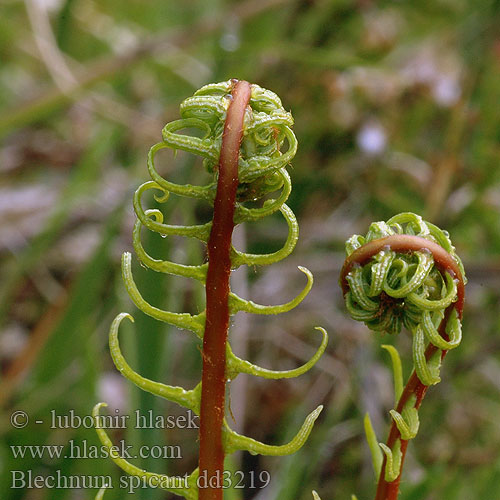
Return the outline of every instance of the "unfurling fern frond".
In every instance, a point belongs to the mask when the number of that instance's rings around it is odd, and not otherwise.
[[[347,258],[342,270],[340,280],[347,309],[352,318],[364,322],[372,331],[398,334],[404,326],[412,335],[412,355],[414,370],[403,390],[401,359],[394,346],[382,345],[390,354],[394,373],[395,408],[390,411],[392,421],[387,444],[378,443],[368,415],[365,419],[365,428],[373,458],[375,474],[379,477],[376,500],[395,500],[398,494],[401,472],[408,441],[416,436],[419,426],[418,410],[428,387],[440,382],[440,365],[447,351],[455,348],[461,343],[461,322],[464,299],[465,276],[463,266],[446,232],[412,213],[402,213],[385,222],[372,223],[366,236],[354,235],[346,243]]]
[[[322,341],[314,357],[300,368],[281,372],[262,368],[237,357],[226,340],[226,331],[218,327],[223,354],[215,362],[208,350],[213,332],[211,302],[219,292],[211,280],[223,279],[227,292],[223,300],[227,315],[241,311],[259,314],[276,314],[291,310],[303,300],[312,286],[313,278],[307,269],[299,268],[306,276],[308,284],[296,298],[282,305],[260,305],[240,297],[229,291],[229,271],[240,266],[270,265],[287,257],[295,247],[298,237],[298,226],[294,214],[285,203],[291,191],[291,182],[286,167],[296,153],[297,141],[291,129],[293,122],[291,114],[284,109],[277,95],[256,85],[231,80],[223,83],[206,85],[180,105],[181,118],[166,125],[163,130],[163,141],[153,146],[148,157],[148,168],[152,180],[139,187],[133,200],[137,219],[133,234],[134,249],[140,261],[154,271],[199,280],[207,289],[207,309],[196,315],[164,311],[149,303],[143,298],[134,281],[131,269],[131,254],[125,253],[122,260],[122,273],[129,296],[140,310],[158,320],[192,332],[204,342],[203,355],[204,365],[203,380],[212,380],[204,363],[216,364],[222,360],[222,384],[242,373],[270,379],[295,377],[310,369],[326,349],[327,333],[321,328]],[[269,455],[283,455],[295,452],[305,442],[320,411],[320,406],[311,413],[290,443],[280,446],[267,445],[232,431],[223,417],[224,410],[223,399],[216,404],[210,401],[208,382],[201,382],[192,389],[171,386],[143,378],[129,366],[121,353],[118,340],[118,327],[125,317],[133,321],[130,315],[123,313],[114,320],[110,334],[110,349],[116,366],[124,376],[142,389],[177,403],[200,415],[200,469],[209,468],[202,460],[205,446],[204,424],[210,420],[209,409],[204,413],[204,407],[217,406],[219,427],[210,430],[215,436],[215,449],[220,443],[222,455],[240,450]],[[288,225],[288,235],[282,249],[272,253],[259,255],[238,251],[229,243],[234,225],[261,219],[279,211]],[[185,265],[157,259],[147,253],[141,242],[141,231],[143,227],[165,236],[174,235],[195,238],[207,244],[209,262],[199,265]],[[143,194],[151,190],[157,191],[155,198],[159,203],[167,203],[170,193],[204,201],[214,207],[214,219],[204,225],[182,226],[168,224],[159,210],[148,210],[143,207]],[[164,148],[178,149],[200,156],[207,171],[213,175],[213,181],[207,185],[179,185],[162,178],[157,171],[155,163],[156,154]],[[115,463],[129,474],[147,478],[160,487],[189,499],[203,497],[197,484],[198,468],[191,474],[184,488],[172,487],[173,482],[166,476],[143,471],[118,456],[110,454]],[[227,253],[228,266],[224,267],[224,249],[219,247],[214,253],[214,241],[221,236],[229,242]],[[97,425],[99,437],[104,446],[111,448],[111,442],[105,431]],[[232,188],[234,192],[233,203],[221,198],[223,189],[229,193]],[[236,168],[228,180],[227,167],[233,159]],[[222,491],[209,493],[205,498],[222,498]],[[200,132],[200,137],[179,133],[194,129]],[[93,409],[97,424],[99,415],[100,403]],[[255,209],[254,202],[269,197]],[[224,386],[216,388],[223,398]],[[233,113],[240,113],[239,123]],[[252,201],[252,207],[245,206],[247,201]],[[239,136],[234,135],[239,127]]]

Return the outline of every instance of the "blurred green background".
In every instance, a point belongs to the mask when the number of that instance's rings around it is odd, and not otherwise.
[[[299,308],[281,317],[258,318],[241,313],[235,317],[230,333],[236,353],[269,368],[284,369],[303,363],[319,344],[314,325],[324,326],[331,335],[327,352],[315,369],[296,380],[268,381],[241,376],[230,385],[231,425],[250,436],[278,444],[292,436],[307,413],[320,403],[326,406],[306,446],[289,459],[236,455],[229,465],[248,474],[269,471],[271,480],[267,487],[228,491],[228,499],[310,499],[313,487],[326,499],[373,498],[375,483],[362,429],[363,415],[369,410],[380,441],[385,441],[392,404],[392,383],[387,354],[380,349],[381,339],[347,317],[337,282],[347,236],[366,232],[369,223],[405,211],[416,212],[449,231],[469,277],[462,346],[445,358],[441,383],[430,390],[421,410],[421,431],[409,449],[402,486],[402,500],[494,500],[500,498],[500,168],[500,2],[496,0],[424,0],[420,1],[322,0],[171,1],[3,0],[0,4],[0,345],[2,374],[0,393],[0,493],[6,500],[91,499],[96,489],[11,488],[15,477],[63,475],[74,476],[111,475],[117,482],[121,471],[107,459],[13,456],[13,445],[56,445],[68,453],[69,443],[98,445],[93,428],[51,428],[51,414],[87,416],[96,401],[105,400],[123,414],[185,415],[181,409],[137,390],[114,370],[107,347],[107,333],[113,317],[122,310],[134,314],[137,323],[123,326],[121,340],[129,363],[145,377],[192,388],[200,377],[200,348],[192,335],[153,321],[137,311],[127,296],[120,278],[119,254],[131,249],[132,193],[148,176],[146,166],[148,147],[161,140],[161,126],[178,117],[179,103],[203,84],[241,77],[276,92],[295,117],[299,151],[290,169],[294,188],[289,203],[298,217],[302,234],[295,252],[286,261],[268,268],[235,272],[232,287],[261,304],[288,301],[304,283],[296,265],[306,266],[316,275],[313,291]],[[123,439],[133,446],[176,445],[183,458],[134,460],[135,464],[158,472],[182,475],[197,466],[197,433],[191,429],[133,429],[113,432],[115,443]],[[136,278],[146,299],[167,310],[197,312],[203,308],[203,291],[186,280],[163,277],[136,265]],[[237,246],[257,253],[278,248],[286,234],[286,224],[277,216],[236,231]],[[203,250],[188,240],[156,238],[143,233],[149,251],[157,257],[192,263],[203,261]],[[189,155],[165,156],[160,173],[177,182],[206,182],[201,164]],[[184,200],[165,204],[167,221],[192,223],[208,216],[205,208]],[[175,496],[152,489],[135,490],[138,500],[170,499]],[[408,334],[395,339],[409,373],[410,354]],[[12,428],[11,415],[24,411],[30,420],[23,429]],[[116,486],[105,495],[106,500],[126,498],[129,492]]]

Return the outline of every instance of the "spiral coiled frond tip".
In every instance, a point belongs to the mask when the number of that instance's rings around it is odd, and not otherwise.
[[[439,382],[439,355],[428,361],[424,353],[426,341],[441,350],[449,350],[458,346],[461,340],[461,318],[463,305],[465,277],[462,263],[456,253],[447,233],[412,213],[402,213],[385,222],[376,222],[371,225],[366,236],[353,235],[346,243],[347,258],[340,278],[347,309],[352,318],[364,322],[372,331],[398,334],[403,326],[413,334],[413,358],[419,377],[424,385],[432,385]],[[447,313],[445,337],[437,329]]]
[[[413,213],[401,213],[384,222],[373,223],[365,236],[355,235],[346,241],[347,257],[341,272],[340,283],[348,312],[353,319],[364,322],[371,331],[396,335],[404,327],[412,334],[412,357],[414,372],[404,389],[401,359],[395,347],[390,345],[381,346],[390,354],[394,379],[395,408],[389,411],[393,423],[387,444],[378,443],[369,416],[365,415],[365,431],[371,452],[375,474],[379,476],[383,472],[378,491],[385,491],[381,487],[381,480],[390,483],[399,480],[407,441],[415,437],[419,428],[418,410],[426,388],[440,382],[440,364],[446,352],[457,347],[461,343],[462,333],[461,324],[466,280],[463,266],[447,233]]]

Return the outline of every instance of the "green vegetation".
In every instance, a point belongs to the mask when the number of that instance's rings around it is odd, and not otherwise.
[[[395,409],[390,410],[392,421],[386,445],[378,442],[368,412],[365,416],[365,430],[372,457],[374,471],[378,481],[376,500],[397,500],[408,442],[417,436],[420,424],[418,410],[429,387],[439,383],[441,364],[448,350],[457,348],[462,340],[461,322],[463,314],[466,280],[462,263],[446,233],[413,213],[402,213],[385,222],[372,223],[366,236],[354,235],[346,243],[347,258],[341,272],[340,282],[349,313],[353,319],[364,322],[373,332],[398,335],[404,325],[412,338],[412,372],[403,388],[402,363],[397,349],[391,345],[381,346],[390,353],[393,368]]]
[[[153,381],[141,376],[128,365],[121,352],[118,339],[118,329],[123,318],[134,320],[129,314],[121,313],[115,319],[110,330],[110,351],[117,369],[139,388],[185,407],[199,417],[199,466],[186,477],[184,484],[180,488],[178,478],[146,471],[134,465],[114,450],[99,411],[105,402],[94,406],[93,414],[100,440],[114,462],[126,472],[149,486],[169,491],[190,500],[222,499],[225,474],[225,456],[242,449],[254,455],[282,456],[292,454],[303,446],[322,408],[318,406],[306,419],[298,433],[288,444],[277,446],[266,444],[231,430],[225,417],[225,401],[226,385],[242,373],[268,379],[290,379],[305,373],[319,360],[327,345],[327,332],[321,328],[323,340],[316,354],[304,365],[296,369],[279,371],[262,368],[234,355],[228,340],[229,318],[239,312],[274,315],[287,312],[299,305],[311,289],[313,280],[311,273],[303,267],[298,267],[307,277],[307,285],[295,299],[280,305],[259,305],[230,291],[230,273],[242,265],[253,266],[275,264],[289,255],[295,247],[298,237],[298,227],[294,214],[285,203],[291,191],[291,181],[286,169],[297,148],[297,141],[291,129],[293,122],[291,114],[285,111],[278,96],[272,92],[244,81],[230,80],[216,84],[208,84],[183,101],[180,107],[182,118],[166,125],[163,130],[163,141],[151,148],[148,162],[149,172],[153,180],[142,184],[136,191],[134,206],[137,217],[133,235],[134,248],[143,265],[154,271],[197,280],[205,287],[205,309],[197,315],[165,311],[146,302],[137,287],[131,271],[131,255],[127,251],[122,258],[122,275],[130,297],[141,311],[155,319],[194,333],[202,342],[202,380],[190,390]],[[288,235],[282,248],[276,252],[255,255],[239,251],[231,244],[235,224],[260,220],[280,211],[289,227]],[[159,260],[148,255],[141,243],[141,226],[163,236],[181,236],[194,238],[206,244],[208,263],[196,265],[185,265],[165,260]],[[181,185],[169,182],[157,173],[154,160],[156,153],[165,147],[189,152],[201,156],[206,169],[213,174],[213,181],[205,186]],[[207,201],[213,208],[213,219],[208,223],[191,226],[164,224],[161,210],[143,210],[142,205],[143,192],[151,189],[162,192],[154,199],[161,204],[167,202],[171,194]],[[185,129],[201,132],[202,137],[178,134]],[[255,208],[245,207],[247,201],[260,201],[262,206]],[[263,200],[267,195],[277,191],[277,197]],[[286,142],[286,151],[281,150]]]
[[[500,338],[498,334],[500,227],[499,74],[498,35],[499,1],[360,2],[321,0],[314,2],[275,0],[232,2],[151,2],[6,0],[0,4],[0,167],[2,174],[0,205],[0,349],[2,356],[0,448],[2,498],[10,500],[94,498],[100,485],[87,490],[11,488],[13,477],[43,476],[110,476],[117,487],[122,473],[108,458],[65,459],[71,442],[100,446],[95,430],[83,425],[51,426],[51,414],[88,417],[96,401],[108,401],[107,416],[129,415],[133,425],[136,411],[175,419],[187,417],[177,406],[136,388],[117,373],[108,350],[108,328],[119,311],[134,311],[121,279],[120,254],[133,249],[132,192],[144,181],[149,147],[160,141],[163,126],[178,118],[179,103],[209,82],[244,79],[276,92],[295,119],[294,132],[300,145],[289,170],[294,186],[287,203],[300,223],[301,237],[293,254],[273,266],[235,270],[231,284],[233,292],[260,304],[292,300],[304,284],[298,265],[310,268],[316,282],[307,298],[292,312],[275,317],[235,314],[229,333],[236,356],[271,370],[292,370],[306,363],[319,346],[316,324],[330,332],[329,346],[315,368],[297,379],[269,381],[241,374],[228,387],[228,422],[238,433],[276,445],[291,441],[309,409],[325,406],[301,451],[286,458],[234,453],[227,462],[228,469],[245,472],[246,488],[226,490],[227,499],[309,499],[314,488],[323,499],[372,499],[375,486],[369,449],[364,439],[363,418],[368,411],[377,440],[386,442],[389,411],[394,408],[393,375],[379,341],[364,324],[350,319],[337,283],[344,260],[344,241],[353,234],[364,234],[371,221],[388,220],[398,213],[411,212],[448,231],[468,273],[467,297],[461,346],[445,358],[440,383],[432,387],[418,413],[420,427],[407,452],[400,496],[402,500],[483,499],[500,490],[500,387]],[[137,311],[134,326],[125,320],[120,327],[120,346],[129,366],[144,378],[191,389],[197,385],[203,362],[195,342],[187,334]],[[177,477],[197,467],[198,448],[196,428],[130,426],[108,431],[115,444],[180,446],[182,459],[157,459],[148,455],[131,460],[138,467]],[[204,309],[204,288],[199,281],[159,274],[132,262],[134,277],[144,300],[163,310],[196,315]],[[289,230],[279,211],[263,220],[243,225],[234,234],[234,247],[248,254],[273,253],[284,244]],[[187,265],[205,262],[204,246],[194,238],[162,237],[143,229],[142,244],[150,256]],[[163,149],[157,153],[156,169],[161,177],[176,184],[207,185],[213,178],[191,154]],[[165,225],[198,226],[211,221],[211,207],[203,201],[179,197],[158,205],[147,190],[143,205],[162,212]],[[13,445],[63,446],[62,457],[13,456]],[[396,343],[404,367],[412,364],[412,337],[400,334]],[[135,499],[150,500],[175,497],[156,488],[136,488]],[[10,417],[20,410],[30,416],[26,427],[14,429]],[[121,500],[129,495],[126,487],[107,490],[105,500]],[[392,345],[394,336],[385,335],[382,343]],[[256,489],[248,487],[253,470]]]

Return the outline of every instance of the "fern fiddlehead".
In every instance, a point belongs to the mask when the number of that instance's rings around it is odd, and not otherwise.
[[[375,500],[396,500],[408,441],[416,436],[419,426],[418,410],[429,386],[436,384],[440,381],[439,373],[441,363],[447,351],[457,347],[461,340],[461,322],[464,300],[465,275],[461,261],[457,255],[447,233],[413,213],[402,213],[385,222],[372,223],[366,236],[355,235],[346,242],[347,257],[342,270],[340,280],[348,313],[355,319],[364,322],[372,331],[398,334],[403,326],[412,333],[412,354],[414,370],[404,388],[401,361],[397,350],[391,345],[382,346],[390,355],[394,374],[395,408],[390,411],[392,420],[387,443],[378,443],[368,413],[365,418],[365,429],[372,456],[375,473],[379,478]]]
[[[315,355],[305,364],[293,370],[277,371],[260,367],[240,358],[232,352],[227,336],[229,316],[241,311],[258,314],[276,314],[291,310],[303,300],[312,286],[313,277],[307,269],[299,268],[306,276],[307,282],[302,292],[294,299],[282,305],[260,305],[240,297],[229,290],[230,271],[242,265],[270,265],[287,257],[294,249],[298,236],[298,226],[294,214],[285,203],[291,191],[291,183],[286,167],[296,153],[297,141],[291,129],[293,122],[291,114],[285,111],[278,96],[274,93],[243,81],[230,81],[204,86],[180,105],[181,118],[166,125],[162,131],[163,141],[153,146],[148,156],[148,169],[152,180],[139,187],[134,197],[134,208],[138,218],[133,233],[134,250],[142,264],[157,272],[199,280],[206,287],[206,309],[199,314],[177,313],[162,310],[144,300],[134,281],[131,269],[131,253],[125,253],[122,259],[122,274],[129,296],[140,310],[158,320],[192,332],[203,341],[202,359],[203,363],[202,381],[192,389],[172,386],[144,378],[128,365],[120,349],[118,338],[119,324],[126,318],[133,321],[132,316],[122,312],[112,323],[109,340],[111,353],[115,365],[126,378],[144,390],[174,402],[200,415],[200,450],[199,467],[191,474],[183,488],[175,485],[174,478],[141,470],[116,454],[110,453],[112,460],[127,473],[143,478],[151,484],[189,499],[218,500],[222,499],[222,485],[199,487],[198,480],[201,475],[222,478],[225,454],[244,449],[254,454],[283,455],[295,452],[304,444],[322,407],[309,414],[300,430],[289,443],[281,446],[268,445],[237,433],[231,429],[224,418],[226,381],[244,373],[271,379],[296,377],[313,367],[327,347],[327,333],[319,327],[323,339]],[[232,246],[231,237],[234,225],[250,221],[257,221],[279,211],[288,225],[288,236],[282,248],[274,253],[258,255],[239,251]],[[185,265],[157,259],[147,253],[141,242],[141,231],[143,227],[162,235],[178,235],[198,239],[207,245],[208,262],[200,265]],[[180,149],[202,157],[204,166],[213,176],[213,181],[205,186],[175,184],[161,177],[156,170],[155,155],[163,148]],[[202,200],[213,206],[213,220],[203,225],[179,226],[164,223],[162,211],[143,209],[143,195],[150,190],[160,191],[154,198],[160,203],[167,202],[171,194]],[[99,424],[99,410],[105,403],[99,403],[93,410],[99,438],[104,446],[111,449],[112,443],[106,432]],[[266,199],[258,208],[246,206],[244,202],[260,200],[276,192],[277,197]],[[195,129],[202,133],[201,137],[179,134],[184,129]]]

